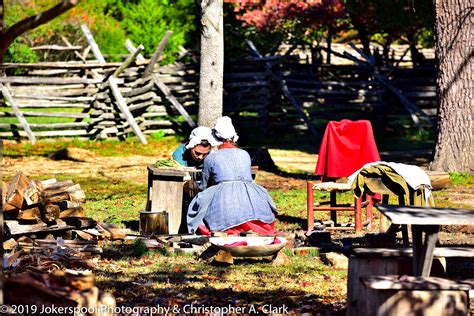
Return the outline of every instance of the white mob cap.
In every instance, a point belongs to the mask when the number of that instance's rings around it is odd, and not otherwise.
[[[217,143],[212,134],[212,130],[208,127],[202,126],[200,126],[193,129],[189,137],[189,141],[188,143],[185,147],[186,149],[190,149],[195,147],[198,145],[200,145],[203,140],[207,140],[210,144],[211,146],[215,146],[218,144]]]
[[[214,134],[218,140],[224,140],[229,139],[233,141],[233,142],[237,142],[238,138],[239,138],[233,125],[232,122],[231,118],[227,116],[224,116],[217,119],[215,126],[213,130]]]

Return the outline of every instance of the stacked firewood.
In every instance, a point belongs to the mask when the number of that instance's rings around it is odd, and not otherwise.
[[[85,193],[81,188],[79,184],[75,184],[72,180],[60,181],[56,181],[56,179],[50,179],[43,181],[29,179],[19,170],[10,182],[2,182],[2,202],[5,222],[12,235],[45,230],[60,230],[68,225],[64,220],[68,218],[84,218],[84,213],[82,205],[86,199]]]

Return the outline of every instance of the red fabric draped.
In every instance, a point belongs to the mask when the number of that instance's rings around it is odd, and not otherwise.
[[[258,220],[253,220],[231,228],[224,231],[229,235],[238,235],[242,232],[254,232],[261,235],[277,233],[274,228],[274,223],[268,224],[262,222]],[[201,224],[198,228],[199,233],[202,235],[211,236],[211,231],[205,226]]]
[[[380,157],[374,138],[372,128],[370,121],[365,120],[353,121],[345,119],[340,121],[330,121],[326,128],[320,148],[318,160],[316,167],[315,174],[321,175],[323,180],[329,178],[334,178],[347,177],[359,169],[365,164],[370,162],[379,161]]]

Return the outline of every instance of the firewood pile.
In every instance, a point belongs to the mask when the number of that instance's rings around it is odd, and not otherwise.
[[[86,200],[86,195],[79,185],[70,180],[60,181],[49,179],[44,181],[30,179],[19,170],[10,182],[2,182],[2,206],[4,218],[4,236],[3,247],[5,251],[4,268],[5,277],[4,290],[5,302],[11,306],[28,306],[29,310],[10,311],[17,314],[34,314],[39,313],[54,314],[58,311],[47,308],[63,308],[61,314],[79,314],[110,315],[109,311],[115,307],[115,300],[108,294],[100,295],[99,290],[95,285],[94,276],[91,271],[99,261],[102,252],[101,239],[124,239],[126,233],[110,224],[99,224],[93,219],[84,217],[83,204]]]
[[[90,254],[62,246],[59,238],[58,243],[50,248],[17,248],[4,259],[5,276],[4,291],[5,302],[14,306],[27,306],[30,310],[18,311],[13,312],[26,314],[47,313],[50,308],[62,308],[61,314],[81,314],[110,315],[115,305],[115,299],[109,294],[100,294],[99,290],[95,285],[94,276],[91,271],[95,266],[95,262],[98,258]],[[26,237],[21,237],[19,243],[35,243]],[[97,313],[102,310],[102,313]]]
[[[105,239],[123,239],[125,234],[111,225],[103,224],[99,225],[95,220],[84,216],[83,204],[86,200],[86,196],[80,185],[75,183],[71,180],[58,181],[54,178],[42,181],[34,179],[30,181],[20,170],[10,181],[2,183],[2,201],[4,218],[5,240],[9,238],[17,239],[22,236],[30,236],[35,238],[36,246],[48,247],[49,240],[38,239],[50,235],[63,237],[67,247],[78,248],[84,247],[81,241],[95,241]]]

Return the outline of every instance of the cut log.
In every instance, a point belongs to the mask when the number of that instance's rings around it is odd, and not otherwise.
[[[20,210],[18,215],[17,218],[19,220],[36,220],[40,219],[41,215],[41,212],[39,207],[35,207],[27,209],[21,210]]]
[[[78,191],[70,192],[71,193],[66,192],[51,196],[46,197],[42,200],[46,203],[56,203],[64,201],[82,202],[81,203],[85,202],[86,197],[85,196],[85,192],[82,190],[76,190]]]
[[[73,233],[76,233],[78,237],[86,241],[92,241],[96,239],[97,239],[97,237],[93,235],[88,233],[81,230],[73,230]]]
[[[6,182],[2,181],[2,194],[1,192],[2,198],[2,211],[9,212],[7,211],[11,211],[18,210],[18,208],[7,203],[6,204],[5,198],[6,200],[6,193],[8,190],[8,182]]]
[[[83,217],[64,217],[66,218],[61,219],[69,225],[69,226],[73,226],[77,229],[86,229],[95,227],[97,225],[97,221],[93,220],[94,219]]]
[[[65,201],[60,201],[56,203],[55,204],[59,206],[61,210],[61,211],[71,209],[77,208],[81,207],[81,203],[79,202],[67,201],[67,200]]]
[[[70,199],[68,193],[62,193],[57,195],[56,195],[46,198],[44,196],[43,201],[45,203],[54,203]]]
[[[102,225],[101,223],[101,227],[108,231],[110,234],[110,239],[114,240],[119,239],[125,239],[126,235],[124,231],[112,224],[103,223]]]
[[[18,208],[21,208],[23,204],[24,198],[23,199],[25,189],[28,187],[30,181],[27,178],[20,170],[13,178],[10,182],[7,189],[5,196],[5,201],[6,203]]]
[[[79,184],[66,184],[62,186],[57,188],[52,189],[52,188],[42,191],[44,199],[46,199],[50,197],[64,193],[72,193],[78,190],[81,190],[81,188]]]
[[[49,186],[54,184],[58,182],[57,181],[55,178],[50,178],[52,179],[46,179],[48,180],[41,181],[41,189],[45,189],[49,187]],[[69,180],[69,181],[73,182],[70,180]]]
[[[450,183],[450,181],[449,174],[445,172],[431,171],[426,171],[431,181],[431,183],[433,190],[439,190],[447,187]]]
[[[54,204],[48,204],[44,206],[42,210],[42,218],[47,222],[51,222],[57,220],[60,216],[60,207]]]
[[[41,182],[38,180],[32,180],[29,184],[24,193],[24,199],[27,205],[31,205],[40,203],[41,201],[41,192],[40,194]]]
[[[60,211],[59,218],[63,219],[69,217],[85,217],[83,208],[80,205],[79,207],[71,208],[63,210]]]

